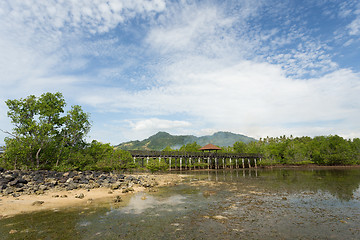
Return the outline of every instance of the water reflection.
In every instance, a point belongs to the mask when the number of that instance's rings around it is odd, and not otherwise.
[[[360,184],[360,169],[279,169],[254,169],[224,170],[201,172],[186,172],[190,175],[193,175],[197,178],[204,180],[204,175],[208,181],[229,183],[230,182],[241,184],[247,184],[256,185],[257,188],[272,191],[285,191],[294,193],[307,191],[312,192],[327,192],[340,199],[340,200],[347,201],[360,196],[358,191]]]
[[[130,214],[141,214],[145,212],[146,210],[150,209],[159,208],[160,206],[165,209],[171,209],[171,210],[186,202],[186,197],[184,196],[178,195],[174,195],[164,199],[155,198],[154,196],[143,193],[139,194],[137,194],[133,196],[127,206],[119,209],[113,209],[113,211],[117,211],[121,213]]]

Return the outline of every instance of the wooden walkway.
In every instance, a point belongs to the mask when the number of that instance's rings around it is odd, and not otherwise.
[[[135,163],[136,163],[143,167],[147,165],[151,161],[158,160],[160,164],[167,164],[170,170],[197,169],[206,169],[204,168],[213,169],[238,168],[246,168],[257,167],[258,162],[261,162],[262,156],[261,154],[235,153],[226,153],[204,152],[186,152],[172,151],[168,152],[162,151],[149,151],[131,150],[129,151],[133,158]]]

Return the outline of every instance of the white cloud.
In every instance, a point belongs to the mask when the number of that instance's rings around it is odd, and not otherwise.
[[[160,51],[164,54],[169,53],[201,51],[203,53],[214,54],[217,47],[211,44],[213,43],[217,43],[215,38],[228,37],[221,33],[221,29],[225,29],[229,28],[234,20],[230,17],[228,18],[222,16],[223,14],[220,10],[214,6],[209,6],[199,7],[195,5],[182,5],[181,9],[175,8],[169,10],[166,16],[163,16],[163,20],[158,27],[154,27],[149,34],[147,40],[152,47]],[[217,32],[222,35],[217,36]],[[201,48],[205,45],[206,49]],[[225,43],[225,40],[221,41]]]
[[[282,12],[290,5],[269,7],[269,1],[237,1],[213,2],[146,0],[126,1],[108,0],[82,1],[0,1],[0,75],[0,95],[3,99],[24,97],[30,94],[39,95],[46,91],[61,91],[70,102],[88,107],[97,118],[92,131],[93,137],[117,144],[122,139],[145,138],[159,130],[167,130],[173,134],[212,133],[217,130],[226,130],[256,136],[292,134],[305,135],[340,133],[350,137],[360,133],[360,129],[356,121],[359,117],[358,97],[360,77],[357,70],[344,69],[334,61],[331,46],[335,42],[330,39],[325,41],[312,29],[306,29],[306,16],[297,10],[292,10],[291,14],[297,15],[296,19]],[[340,44],[354,45],[355,38],[359,33],[358,13],[345,4],[338,15],[345,21],[344,28],[336,31]],[[263,24],[262,15],[270,13],[267,19],[279,17],[284,24]],[[119,118],[131,120],[116,122]],[[337,16],[330,10],[332,18]]]
[[[359,16],[348,25],[349,33],[351,35],[360,35],[360,16]]]
[[[105,32],[130,18],[134,17],[138,14],[151,14],[151,12],[160,12],[164,10],[166,6],[165,1],[160,0],[152,1],[141,0],[131,1],[113,0],[109,1],[105,0],[88,1],[84,0],[68,1],[57,1],[53,0],[45,1],[40,1],[31,0],[27,1],[6,1],[1,3],[2,12],[2,16],[11,21],[17,23],[27,23],[28,26],[41,31],[52,31],[55,29],[71,28],[75,30],[83,30],[84,27],[92,32]]]
[[[347,103],[359,101],[358,93],[360,77],[357,73],[347,69],[341,69],[332,61],[325,44],[304,35],[299,29],[291,33],[291,37],[283,37],[276,28],[263,37],[256,37],[255,42],[243,36],[235,37],[230,29],[235,22],[234,18],[226,16],[213,4],[202,10],[200,5],[191,5],[182,12],[170,11],[172,17],[168,23],[166,16],[162,19],[162,24],[151,29],[146,40],[152,46],[152,50],[160,51],[166,60],[157,72],[158,85],[148,89],[135,91],[127,91],[121,88],[95,89],[88,94],[82,94],[82,100],[87,104],[92,104],[103,111],[126,111],[144,119],[139,121],[139,125],[133,124],[138,130],[153,129],[153,121],[146,120],[150,115],[166,116],[178,113],[184,113],[184,121],[188,122],[190,117],[193,124],[187,128],[191,132],[202,132],[202,129],[218,129],[244,133],[257,137],[280,135],[287,133],[313,135],[319,133],[334,133],[339,128],[343,129],[343,134],[360,133],[356,122],[348,119],[357,119],[359,107]],[[301,38],[304,42],[286,53],[272,52],[270,59],[254,58],[248,60],[248,56],[257,56],[251,48],[259,49],[264,41],[271,40],[279,32],[278,38],[286,45]],[[317,76],[307,80],[300,80],[289,76],[289,72],[296,76],[307,74]],[[335,126],[322,126],[325,119]],[[313,75],[309,70],[315,71]]]
[[[136,122],[134,122],[130,120],[128,121],[132,129],[135,131],[149,130],[154,131],[171,129],[176,128],[180,128],[187,127],[191,126],[191,123],[184,121],[177,121],[154,118],[150,118],[150,119],[141,120]]]
[[[217,126],[217,129],[246,133],[253,136],[276,135],[299,132],[298,128],[303,128],[303,124],[313,124],[313,132],[321,132],[317,130],[324,119],[337,125],[328,131],[341,128],[346,132],[359,132],[356,119],[360,118],[358,107],[354,104],[360,100],[358,93],[360,89],[360,76],[350,70],[339,70],[320,78],[316,78],[308,80],[296,80],[286,77],[280,67],[272,64],[243,61],[231,66],[222,66],[220,62],[212,60],[195,58],[189,59],[187,63],[181,62],[172,64],[163,74],[168,80],[164,86],[134,93],[126,92],[119,94],[118,90],[108,89],[103,99],[107,100],[102,109],[128,109],[129,113],[135,113],[144,117],[157,114],[164,115],[170,115],[176,113],[182,113],[195,119],[206,119],[206,124],[197,122],[190,126],[176,126],[175,122],[160,122],[156,119],[140,121],[131,125],[134,130],[156,129],[187,128],[197,131],[208,126]],[[100,96],[93,92],[91,97]],[[96,99],[97,104],[102,101]]]

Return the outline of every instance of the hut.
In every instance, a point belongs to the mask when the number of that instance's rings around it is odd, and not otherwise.
[[[221,150],[221,148],[210,143],[211,144],[208,144],[198,150],[203,151],[209,151],[209,152],[213,151],[218,152],[216,151]]]

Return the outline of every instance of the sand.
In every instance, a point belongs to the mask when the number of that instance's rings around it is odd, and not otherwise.
[[[127,193],[122,193],[122,189],[116,190],[112,190],[109,188],[98,188],[89,190],[83,189],[78,189],[70,191],[60,191],[50,190],[41,195],[23,195],[19,197],[5,196],[0,198],[0,219],[13,216],[19,214],[28,213],[36,211],[49,210],[58,210],[62,208],[90,205],[96,202],[106,201],[110,201],[118,196],[123,197],[140,192],[149,191],[140,185],[134,185],[133,188],[135,190]],[[158,175],[150,175],[158,183],[157,187],[170,186],[179,183],[186,177],[185,175],[169,174],[160,174]],[[80,195],[83,194],[83,198],[75,197]],[[135,176],[141,176],[140,174]]]

